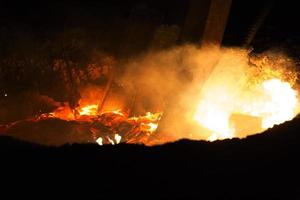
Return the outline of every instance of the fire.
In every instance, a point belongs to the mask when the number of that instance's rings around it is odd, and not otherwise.
[[[120,109],[116,110],[115,110],[107,112],[105,113],[109,113],[110,112],[121,116],[125,116],[124,112],[123,114]]]
[[[193,139],[205,139],[209,141],[238,137],[243,137],[260,132],[294,118],[300,110],[297,86],[298,73],[287,67],[285,58],[279,56],[277,59],[256,58],[250,61],[248,53],[243,50],[228,50],[223,52],[215,67],[215,61],[212,71],[202,69],[206,67],[210,68],[210,62],[197,56],[191,56],[197,60],[195,68],[199,67],[194,73],[192,78],[185,79],[189,88],[185,86],[181,87],[181,83],[173,84],[178,79],[177,75],[168,80],[166,84],[156,84],[160,79],[154,78],[146,81],[144,77],[133,76],[137,79],[143,79],[135,84],[142,89],[147,95],[141,95],[137,92],[132,99],[132,105],[128,106],[130,98],[120,92],[116,97],[108,100],[106,107],[98,106],[104,90],[94,86],[90,86],[80,91],[82,97],[77,108],[71,109],[69,105],[65,103],[52,112],[40,115],[32,121],[54,118],[73,123],[86,128],[93,141],[101,145],[109,144],[114,145],[121,143],[140,143],[148,145],[160,144],[185,137]],[[135,116],[131,107],[141,108],[135,104],[143,102],[145,97],[151,99],[142,110],[150,109],[156,110],[157,112],[146,112],[140,116]],[[168,125],[160,124],[163,111],[167,111],[163,122]],[[155,89],[153,93],[148,89],[144,89],[144,83],[151,89]],[[172,76],[172,69],[165,74]],[[6,130],[15,124],[5,126]],[[155,73],[150,70],[154,76],[162,73]],[[184,68],[191,62],[184,63]],[[175,101],[168,102],[170,97]],[[145,78],[150,76],[147,72]],[[171,95],[176,93],[175,98]],[[121,98],[122,94],[126,97]],[[139,113],[141,110],[136,109]],[[160,129],[158,134],[158,126]]]
[[[103,145],[103,141],[102,137],[100,137],[96,139],[96,143],[102,146]]]
[[[79,114],[82,115],[97,115],[97,113],[98,105],[96,104],[91,104],[93,105],[88,105],[80,108],[79,110]]]
[[[223,93],[227,89],[221,88],[225,85],[217,85],[211,86],[213,94],[206,94],[205,98],[202,99],[198,105],[194,118],[197,123],[203,127],[208,129],[211,133],[207,140],[212,141],[219,139],[223,139],[237,137],[236,131],[230,120],[232,115],[235,114],[245,115],[253,117],[258,117],[261,121],[260,127],[251,127],[255,130],[260,130],[262,131],[289,120],[293,119],[297,113],[298,103],[298,95],[296,90],[292,88],[291,84],[276,78],[263,81],[259,84],[253,85],[251,91],[246,88],[238,88],[236,95]],[[242,122],[242,119],[239,123],[247,123],[247,121]],[[254,130],[251,134],[256,133]]]
[[[120,135],[116,134],[115,134],[114,138],[116,142],[116,144],[119,144],[122,138]]]
[[[292,88],[290,83],[277,79],[271,79],[263,82],[260,87],[257,88],[260,90],[260,95],[254,97],[252,102],[241,106],[242,108],[242,112],[253,116],[262,118],[262,129],[272,128],[275,125],[277,125],[289,120],[293,119],[297,113],[298,103],[298,96],[297,91]]]
[[[193,117],[193,121],[201,127],[206,129],[209,134],[206,138],[209,141],[237,137],[242,137],[251,134],[257,133],[292,119],[296,116],[298,107],[298,93],[293,87],[296,78],[289,79],[284,76],[286,72],[280,68],[280,71],[270,68],[264,68],[262,72],[248,73],[250,67],[246,66],[246,71],[243,67],[235,77],[231,71],[227,74],[220,75],[220,73],[212,74],[209,79],[202,88],[202,94],[199,98]],[[107,144],[115,145],[122,142],[129,143],[138,143],[151,144],[149,138],[157,129],[163,112],[154,113],[148,112],[143,116],[131,116],[119,109],[110,110],[98,113],[98,105],[94,99],[90,99],[87,101],[81,101],[79,106],[74,112],[66,105],[59,108],[49,116],[70,121],[70,120],[87,121],[91,123],[101,124],[107,127],[113,133],[110,135],[102,135],[101,131],[96,128],[91,128],[92,132],[97,136],[94,141],[100,145]],[[122,132],[122,126],[126,123],[132,127],[126,132]],[[240,78],[239,74],[246,74]]]
[[[91,132],[94,134],[95,142],[100,145],[109,144],[114,145],[118,144],[122,142],[129,143],[139,143],[150,144],[148,140],[149,138],[157,129],[159,120],[161,119],[162,113],[154,113],[148,112],[143,116],[135,116],[129,117],[127,113],[124,112],[120,109],[102,112],[98,114],[98,105],[94,103],[90,104],[84,103],[80,101],[81,105],[76,110],[72,111],[67,105],[59,107],[53,112],[48,114],[44,114],[38,117],[38,119],[56,118],[68,121],[76,121],[81,122],[88,123],[91,128]],[[110,131],[109,135],[102,133],[102,126],[104,126]],[[129,128],[126,132],[122,131],[124,125]]]
[[[152,134],[154,132],[154,130],[155,132],[158,127],[158,123],[154,123],[150,122],[149,124],[148,122],[149,130]]]
[[[121,141],[122,137],[120,135],[116,134],[115,134],[113,139],[109,137],[106,137],[108,141],[111,145],[119,144]],[[101,147],[103,144],[103,139],[104,138],[100,137],[96,139],[96,143],[100,145]]]
[[[196,112],[195,117],[196,122],[198,123],[209,130],[212,131],[211,136],[208,137],[208,140],[212,141],[213,140],[219,139],[232,138],[234,135],[234,130],[229,126],[229,122],[230,112],[226,107],[219,107],[219,105],[217,105],[204,101],[205,102],[201,102]]]

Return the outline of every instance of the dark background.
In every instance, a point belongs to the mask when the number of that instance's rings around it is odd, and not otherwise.
[[[19,37],[14,34],[24,34],[24,38],[27,36],[35,40],[49,39],[54,33],[61,32],[74,28],[80,29],[93,39],[96,46],[116,51],[120,47],[120,40],[126,36],[126,31],[132,20],[143,20],[150,24],[153,23],[157,26],[162,24],[171,25],[177,25],[183,28],[186,13],[188,6],[188,1],[178,0],[165,0],[161,1],[153,0],[129,0],[125,1],[115,0],[103,0],[99,1],[45,1],[41,2],[37,1],[2,1],[0,10],[1,24],[1,42],[7,41],[7,39],[13,40]],[[224,45],[241,45],[242,39],[245,33],[255,21],[266,2],[273,2],[272,10],[261,28],[257,37],[270,37],[275,41],[280,41],[299,36],[299,27],[297,23],[299,16],[297,1],[267,1],[233,0],[230,14],[225,34],[224,41]],[[7,49],[1,48],[2,52]]]
[[[156,30],[163,25],[171,26],[175,24],[179,29],[179,35],[173,45],[188,43],[195,40],[195,38],[187,38],[183,40],[180,34],[184,27],[185,19],[188,9],[188,0],[128,0],[124,1],[118,0],[100,0],[97,1],[1,1],[0,12],[0,58],[17,57],[14,59],[34,58],[38,55],[43,57],[44,61],[60,57],[63,51],[68,51],[71,59],[80,62],[87,62],[93,50],[101,50],[120,58],[126,58],[137,55],[148,50]],[[261,51],[274,47],[283,47],[289,54],[298,54],[298,50],[300,27],[296,24],[300,18],[297,1],[265,0],[260,1],[240,0],[233,0],[230,14],[223,41],[223,46],[242,46],[249,32],[258,19],[266,4],[271,5],[270,13],[258,30],[254,39],[250,45]],[[67,43],[62,47],[61,43]],[[196,37],[196,41],[201,39]]]
[[[34,39],[43,39],[54,32],[63,31],[69,28],[78,28],[94,32],[100,31],[105,32],[109,32],[110,37],[115,40],[123,36],[125,29],[133,15],[137,15],[140,19],[152,21],[158,25],[163,24],[183,26],[188,6],[188,1],[178,0],[165,0],[161,1],[153,0],[126,0],[128,1],[114,0],[84,1],[63,1],[45,1],[41,2],[37,1],[1,1],[1,32],[8,28],[11,34],[17,29],[27,31]],[[230,44],[239,45],[239,40],[242,36],[240,34],[251,26],[266,2],[272,2],[273,6],[271,11],[267,19],[260,32],[266,32],[268,36],[278,40],[288,37],[294,37],[298,35],[300,27],[296,25],[299,18],[298,5],[297,1],[287,1],[273,0],[253,1],[247,0],[243,1],[239,0],[233,0],[227,28],[225,34],[224,44]],[[99,40],[104,40],[103,35],[97,35]],[[113,32],[115,27],[115,31],[119,28],[118,32]]]

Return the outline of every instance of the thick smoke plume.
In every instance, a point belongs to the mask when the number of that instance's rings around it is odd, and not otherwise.
[[[247,49],[235,48],[227,48],[219,49],[213,46],[204,48],[198,48],[194,46],[188,45],[158,52],[151,52],[127,62],[125,66],[125,71],[119,82],[127,89],[133,105],[131,111],[133,115],[149,111],[153,112],[162,111],[164,112],[163,118],[159,126],[158,131],[171,138],[187,138],[206,139],[210,134],[206,127],[201,127],[195,124],[195,115],[197,111],[200,112],[198,108],[200,101],[204,99],[205,103],[214,105],[217,110],[219,105],[229,113],[233,113],[240,110],[238,103],[240,100],[244,103],[252,100],[251,87],[269,78],[280,78],[293,84],[296,86],[297,75],[292,60],[281,53],[275,52],[268,52],[255,56],[249,57],[249,52]],[[216,123],[218,123],[218,111],[215,112]]]

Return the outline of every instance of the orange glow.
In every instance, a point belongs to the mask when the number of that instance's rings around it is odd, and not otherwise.
[[[263,131],[276,125],[292,119],[296,116],[298,107],[298,95],[296,90],[292,88],[291,84],[276,78],[272,79],[266,80],[258,84],[251,86],[251,91],[247,88],[237,88],[236,95],[225,93],[230,86],[225,84],[221,85],[212,85],[208,86],[210,89],[200,101],[193,119],[201,126],[211,131],[211,135],[206,140],[213,141],[219,139],[224,139],[228,138],[239,137],[239,134],[236,134],[235,128],[230,121],[231,116],[234,114],[246,115],[260,118],[262,123],[261,123],[260,127],[252,127],[253,131],[251,134],[256,133],[255,130],[259,130]],[[247,121],[241,122],[239,123],[248,123]]]
[[[292,87],[295,83],[296,75],[281,68],[277,69],[273,69],[270,67],[253,69],[247,65],[236,69],[240,70],[236,75],[231,71],[219,73],[218,71],[223,66],[221,61],[221,67],[217,67],[217,72],[212,73],[202,88],[201,94],[194,104],[189,97],[187,102],[195,105],[188,111],[194,115],[188,117],[188,120],[197,125],[199,129],[195,128],[189,137],[195,139],[205,139],[209,141],[238,137],[243,137],[263,131],[276,125],[292,119],[297,115],[299,107],[298,92]],[[48,116],[66,120],[75,120],[96,123],[100,123],[110,129],[113,134],[109,136],[101,136],[95,137],[95,141],[100,145],[107,144],[117,144],[121,142],[130,143],[136,143],[153,144],[153,142],[149,141],[149,137],[157,131],[162,114],[162,112],[153,113],[149,112],[142,116],[131,116],[119,109],[107,109],[101,113],[97,113],[98,109],[97,101],[100,97],[95,95],[95,92],[89,91],[90,97],[80,100],[77,110],[71,110],[67,104],[58,108]],[[120,125],[128,123],[131,127],[126,133],[120,131]],[[287,73],[291,78],[285,76]],[[207,132],[203,133],[201,128]],[[98,133],[99,130],[93,130]],[[160,144],[164,141],[158,141]]]
[[[93,105],[88,105],[80,108],[78,112],[79,112],[80,115],[97,115],[97,113],[98,105],[96,104],[91,104]]]
[[[125,116],[125,114],[121,112],[120,108],[119,110],[115,110],[107,112],[102,113],[102,114],[109,113],[113,113],[121,116]]]
[[[57,108],[54,112],[48,114],[42,114],[39,118],[51,117],[69,121],[79,121],[91,123],[101,124],[109,128],[114,134],[106,136],[101,136],[95,137],[95,142],[100,145],[109,144],[114,145],[118,144],[122,142],[133,143],[141,143],[148,144],[148,138],[157,130],[159,120],[161,119],[162,113],[154,113],[148,112],[143,116],[137,116],[130,117],[119,109],[109,111],[105,111],[101,113],[97,113],[98,108],[98,104],[84,104],[79,106],[76,110],[72,111],[67,105]],[[120,126],[125,123],[128,123],[132,128],[128,130],[128,132],[124,134],[116,133]],[[91,132],[99,133],[99,129],[91,128]],[[83,104],[83,100],[79,103]]]
[[[263,81],[262,88],[264,95],[261,97],[266,100],[263,102],[258,102],[251,107],[246,108],[249,113],[253,116],[257,116],[262,117],[262,128],[265,129],[270,128],[274,126],[282,123],[295,117],[298,100],[297,93],[291,86],[288,82],[284,82],[278,79],[270,79],[272,80]]]
[[[150,56],[145,62],[135,64],[124,80],[120,76],[120,86],[109,94],[103,105],[100,101],[105,90],[99,86],[83,86],[79,89],[81,98],[78,107],[72,110],[66,102],[52,112],[40,115],[38,119],[56,118],[61,120],[70,121],[79,126],[83,126],[91,136],[92,140],[100,145],[115,145],[120,143],[141,144],[151,145],[164,143],[183,138],[208,140],[212,141],[237,137],[242,138],[252,134],[260,133],[267,129],[292,119],[299,113],[300,109],[297,88],[299,88],[298,75],[293,64],[289,65],[288,59],[283,56],[276,56],[271,59],[265,57],[249,58],[249,53],[244,49],[228,49],[222,50],[215,59],[215,53],[192,49],[183,53],[169,52],[160,55],[154,59]],[[160,119],[165,112],[164,120]],[[181,67],[185,69],[177,71]],[[102,105],[98,110],[98,104]],[[139,116],[135,113],[143,113]]]

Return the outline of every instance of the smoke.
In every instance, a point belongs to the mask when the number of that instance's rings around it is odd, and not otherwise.
[[[191,129],[195,129],[194,125],[191,121],[193,115],[200,97],[202,89],[205,83],[211,76],[222,54],[233,54],[231,53],[224,53],[229,50],[221,50],[212,46],[203,49],[190,45],[178,47],[168,50],[157,52],[151,52],[141,57],[130,60],[125,66],[126,70],[124,75],[120,80],[123,85],[130,90],[132,94],[136,97],[135,105],[133,109],[133,114],[138,114],[147,111],[163,111],[164,115],[159,127],[159,131],[172,138],[185,137],[190,137]],[[232,72],[227,71],[229,75]],[[225,73],[221,71],[217,73]],[[203,132],[205,130],[198,130]]]
[[[184,92],[195,82],[199,83],[204,81],[209,73],[210,67],[216,60],[218,52],[208,51],[204,51],[193,46],[182,46],[184,47],[179,47],[168,50],[157,52],[151,52],[138,58],[130,60],[125,66],[126,70],[120,81],[120,82],[134,93],[136,93],[138,99],[141,96],[145,97],[143,102],[144,106],[151,106],[163,108],[172,101]]]
[[[219,49],[213,46],[209,46],[205,48],[200,48],[190,45],[186,45],[158,52],[150,52],[140,57],[129,60],[125,65],[125,71],[119,81],[121,85],[128,90],[129,97],[132,99],[132,104],[131,115],[137,115],[149,111],[154,112],[163,111],[163,118],[160,123],[158,128],[158,132],[171,139],[186,138],[203,139],[207,139],[211,132],[208,127],[201,127],[196,125],[194,116],[199,112],[205,112],[205,108],[213,105],[216,110],[215,117],[215,123],[220,123],[220,129],[229,128],[217,119],[220,115],[218,106],[222,106],[222,111],[230,114],[238,109],[238,103],[245,95],[247,100],[248,96],[244,93],[245,87],[249,93],[249,83],[262,81],[265,78],[288,77],[287,81],[291,82],[291,78],[296,80],[297,74],[291,68],[287,69],[282,66],[292,66],[286,64],[292,61],[280,53],[268,52],[262,56],[249,59],[249,52],[247,49],[235,48],[225,48]],[[200,102],[205,106],[199,109]],[[267,69],[268,67],[272,69],[270,74]],[[228,121],[231,116],[224,116]],[[270,57],[272,64],[267,62]],[[274,59],[274,55],[281,59]],[[273,67],[277,65],[277,69]],[[258,62],[264,60],[264,62]]]

